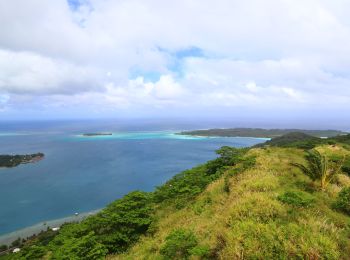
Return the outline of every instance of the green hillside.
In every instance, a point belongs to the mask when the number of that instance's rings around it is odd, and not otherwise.
[[[302,133],[317,137],[332,137],[340,135],[348,134],[349,133],[337,130],[316,130],[294,129],[273,129],[251,128],[220,128],[218,129],[195,130],[187,131],[183,131],[177,134],[183,135],[206,136],[210,136],[233,137],[252,137],[269,138],[273,138],[291,133],[296,132]]]
[[[300,135],[294,135],[285,137],[286,142],[268,143],[261,147],[242,149],[224,147],[218,150],[218,158],[177,175],[153,192],[133,192],[107,206],[104,210],[78,224],[66,224],[58,232],[48,231],[23,243],[20,253],[4,255],[2,259],[189,259],[350,259],[350,180],[346,170],[350,162],[349,136],[326,139],[312,139],[314,150],[306,152],[309,147],[301,148],[304,142],[309,144],[310,139]],[[300,170],[299,164],[312,171],[313,175],[307,175]],[[325,178],[320,181],[317,176],[318,171],[325,174]],[[323,167],[314,167],[318,162]]]

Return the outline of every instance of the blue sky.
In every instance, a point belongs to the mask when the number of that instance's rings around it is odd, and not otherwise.
[[[22,119],[150,117],[155,118],[173,117],[180,118],[245,118],[258,121],[262,118],[272,121],[284,120],[319,121],[331,122],[343,126],[350,116],[350,0],[313,0],[307,1],[247,0],[189,1],[183,0],[168,2],[157,0],[67,0],[47,1],[43,0],[13,1],[0,0],[0,119]]]

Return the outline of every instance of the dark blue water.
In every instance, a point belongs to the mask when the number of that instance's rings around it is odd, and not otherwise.
[[[10,169],[0,169],[0,235],[44,221],[64,217],[79,212],[85,212],[103,207],[110,202],[133,190],[152,191],[154,187],[163,183],[175,174],[215,157],[215,150],[224,145],[240,147],[253,145],[264,140],[252,138],[194,138],[174,135],[172,131],[164,131],[167,126],[156,132],[148,126],[143,128],[142,125],[130,127],[129,132],[126,125],[115,127],[112,122],[103,125],[99,122],[91,123],[36,123],[8,123],[0,125],[0,154],[23,154],[41,152],[45,153],[45,159],[37,163],[21,165]],[[112,131],[115,135],[104,137],[82,137],[78,135],[88,130]]]

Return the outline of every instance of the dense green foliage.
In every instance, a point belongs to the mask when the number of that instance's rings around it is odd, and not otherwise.
[[[242,161],[245,154],[247,153],[248,149],[246,148],[237,148],[225,146],[223,146],[223,147],[216,151],[216,153],[221,156],[220,157],[214,160],[212,160],[206,163],[207,173],[210,174],[215,174],[222,170],[227,166],[233,166]]]
[[[250,128],[228,128],[226,129],[214,129],[202,130],[184,131],[178,134],[186,135],[205,136],[212,136],[235,137],[255,137],[268,138],[272,138],[288,134],[294,132],[298,132],[317,137],[331,137],[339,135],[345,134],[345,132],[334,130],[313,130],[291,129],[272,129]]]
[[[340,191],[338,195],[335,204],[334,202],[334,207],[338,210],[342,211],[347,214],[350,215],[350,187],[345,187]]]
[[[87,232],[84,228],[78,225],[73,225],[75,226],[68,225],[69,228],[65,228],[49,245],[52,253],[51,256],[52,259],[67,259],[65,260],[74,259],[102,259],[108,252],[105,246],[99,242],[99,238],[95,234],[93,231]],[[118,247],[118,243],[114,246]],[[29,250],[32,251],[32,248]]]
[[[307,150],[311,149],[319,145],[325,144],[334,145],[337,143],[340,143],[350,145],[350,134],[344,135],[340,135],[327,138],[319,138],[306,133],[300,132],[292,132],[282,136],[276,137],[264,143],[256,145],[255,147],[273,146],[280,147],[289,147],[298,148],[302,149]]]
[[[281,202],[286,203],[293,206],[300,207],[307,207],[311,206],[314,202],[315,200],[312,196],[305,192],[299,191],[287,191],[282,194],[283,195],[278,196],[278,198]]]
[[[148,193],[136,191],[128,194],[123,198],[112,203],[96,215],[89,218],[79,224],[69,224],[63,227],[58,235],[52,241],[49,245],[52,251],[54,251],[60,255],[72,256],[81,254],[92,255],[91,259],[96,259],[100,256],[107,254],[105,253],[121,252],[137,240],[140,235],[146,232],[152,221],[151,215],[152,211],[150,204],[150,196]],[[76,244],[76,248],[71,248],[72,244]],[[84,251],[84,248],[88,248],[90,251]],[[91,243],[87,246],[84,246],[85,243]]]
[[[51,259],[100,259],[108,253],[122,252],[138,239],[140,235],[145,233],[152,221],[152,215],[151,198],[150,194],[145,192],[135,191],[112,203],[96,215],[90,217],[80,223],[74,223],[63,225],[56,236],[45,236],[46,240],[41,236],[27,243],[19,253],[11,255],[15,259],[19,258],[30,259],[38,259],[38,255],[44,255],[49,254]]]
[[[188,259],[192,253],[191,250],[192,250],[197,246],[198,242],[196,237],[192,231],[184,229],[177,229],[172,232],[166,237],[164,246],[162,247],[160,252],[164,257],[166,259]]]
[[[33,161],[38,160],[44,157],[44,154],[42,153],[35,153],[37,154],[21,155],[0,155],[0,167],[9,167],[7,168],[18,166],[19,164],[32,162]]]
[[[153,194],[154,201],[158,203],[163,201],[175,199],[177,208],[183,207],[192,198],[203,191],[207,185],[221,176],[226,166],[235,166],[238,162],[242,162],[246,160],[244,157],[248,150],[244,148],[240,149],[232,147],[225,146],[216,151],[219,157],[206,163],[204,165],[188,170],[176,175],[170,180],[163,185],[157,188]],[[254,163],[251,157],[248,162],[249,166]]]
[[[182,207],[186,202],[187,200],[192,198],[196,195],[200,193],[209,183],[218,177],[218,174],[206,174],[206,165],[203,165],[183,172],[174,176],[171,180],[167,181],[164,185],[157,187],[153,195],[154,201],[158,203],[166,201],[175,199],[178,203],[178,207]]]
[[[83,224],[89,227],[89,229],[93,230],[101,243],[108,249],[108,252],[119,252],[124,251],[127,247],[138,239],[139,235],[145,233],[152,221],[152,216],[151,197],[149,193],[141,192],[133,192],[123,197],[123,198],[112,203],[106,208],[96,215],[83,222]]]
[[[300,132],[292,132],[282,136],[274,138],[262,144],[259,144],[255,146],[257,147],[261,147],[265,145],[283,147],[294,147],[304,149],[311,149],[315,147],[315,146],[324,142],[324,139],[319,138]]]

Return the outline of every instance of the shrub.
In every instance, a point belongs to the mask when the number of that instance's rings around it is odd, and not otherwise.
[[[222,176],[227,166],[232,166],[241,163],[239,172],[251,167],[255,164],[255,157],[252,156],[248,157],[244,157],[248,150],[247,148],[236,148],[225,146],[220,149],[216,152],[221,156],[219,158],[210,161],[205,164],[180,173],[176,175],[170,180],[163,185],[157,188],[153,193],[153,200],[157,203],[176,199],[175,207],[179,209],[183,208],[192,199],[206,188],[208,184]]]
[[[150,194],[145,192],[136,191],[128,194],[122,198],[113,202],[97,214],[89,217],[80,223],[71,223],[62,226],[58,234],[50,241],[48,246],[53,253],[53,259],[101,259],[108,253],[119,253],[124,251],[134,243],[135,243],[142,234],[146,233],[152,221],[153,208],[151,206],[151,201]]]
[[[179,200],[187,201],[197,195],[204,190],[207,185],[212,181],[218,178],[219,175],[215,174],[208,174],[206,166],[202,165],[186,171],[176,175],[171,179],[161,186],[157,187],[153,194],[153,198],[155,202],[160,202],[171,199],[175,198]]]
[[[242,169],[245,170],[249,169],[255,166],[256,162],[256,156],[247,156],[246,158],[242,159]]]
[[[314,201],[314,197],[309,194],[306,193],[301,191],[288,191],[278,196],[278,200],[279,200],[284,203],[294,206],[299,207],[308,207],[312,205]]]
[[[238,148],[226,146],[224,146],[219,149],[216,152],[220,157],[214,160],[209,161],[206,165],[207,167],[207,173],[210,174],[215,174],[226,166],[233,166],[237,164],[243,160],[243,156],[246,154],[249,149],[245,148]]]
[[[21,240],[22,239],[18,238],[11,243],[11,247],[17,247],[21,246]]]
[[[166,238],[166,242],[162,248],[160,252],[164,257],[166,259],[188,259],[192,253],[203,253],[203,250],[199,250],[199,248],[195,249],[198,243],[196,237],[193,232],[185,229],[176,229],[169,234]]]
[[[87,219],[82,224],[82,226],[86,226],[88,231],[92,231],[96,234],[98,241],[104,245],[108,249],[109,253],[120,252],[124,251],[133,243],[137,241],[140,235],[146,233],[152,221],[152,208],[150,205],[150,197],[149,193],[136,191],[126,195],[121,199],[115,201],[110,204],[98,214]]]
[[[104,258],[108,251],[102,244],[97,241],[97,237],[95,235],[93,231],[88,234],[80,237],[65,237],[63,241],[62,240],[63,244],[55,248],[55,250],[52,250],[52,254],[51,259],[88,259],[95,260]]]
[[[42,247],[35,245],[34,245],[30,247],[25,247],[21,250],[19,255],[20,257],[20,259],[40,259],[46,254],[46,250]]]
[[[0,245],[0,252],[5,251],[8,249],[7,245]]]
[[[347,214],[350,215],[350,187],[346,187],[341,190],[338,195],[335,203],[334,204],[334,208],[338,210],[342,211]]]
[[[205,246],[199,245],[197,246],[196,246],[190,250],[191,255],[196,256],[203,258],[208,257],[210,253],[210,251],[209,247],[204,245]]]

